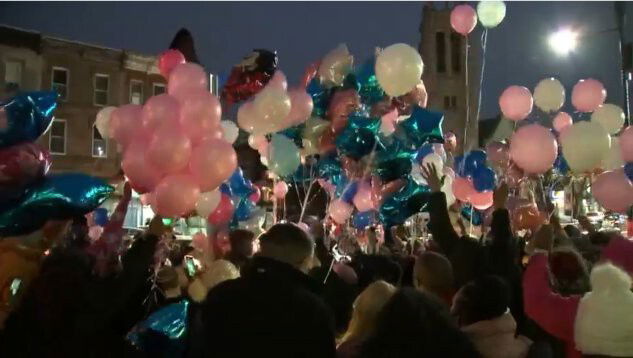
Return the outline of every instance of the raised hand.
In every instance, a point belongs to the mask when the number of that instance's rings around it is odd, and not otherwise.
[[[494,190],[493,195],[493,204],[495,209],[502,209],[506,207],[506,205],[508,197],[508,187],[507,183],[503,182]]]
[[[422,176],[426,181],[429,186],[433,192],[440,192],[441,190],[442,184],[444,177],[443,175],[440,177],[434,164],[430,163],[421,167],[422,172]]]

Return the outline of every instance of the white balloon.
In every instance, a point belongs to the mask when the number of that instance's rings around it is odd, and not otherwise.
[[[563,106],[565,99],[565,90],[561,82],[554,78],[547,78],[540,81],[535,88],[533,96],[535,105],[545,112],[554,112],[559,110]]]
[[[340,44],[339,46],[327,54],[322,60],[318,69],[318,73],[324,86],[327,87],[339,86],[343,84],[345,77],[351,72],[353,64],[353,58],[345,44]]]
[[[575,124],[568,128],[561,137],[562,151],[570,169],[575,173],[580,174],[594,169],[600,166],[603,159],[609,151],[611,144],[610,137],[602,125],[589,121],[582,121]]]
[[[435,153],[430,153],[424,157],[422,161],[422,165],[426,167],[429,164],[433,164],[440,174],[443,170],[444,164],[442,158],[439,154]]]
[[[223,137],[226,141],[230,143],[234,143],[237,139],[239,135],[239,129],[235,124],[234,122],[227,120],[222,120],[220,123],[222,127],[223,133]]]
[[[480,22],[484,27],[489,28],[493,28],[500,24],[504,18],[506,14],[506,7],[503,1],[480,1],[477,6],[477,15]]]
[[[103,138],[109,137],[109,124],[111,117],[112,113],[117,107],[109,106],[102,109],[97,113],[95,121],[95,125],[97,129]]]
[[[625,120],[625,115],[623,111],[619,106],[612,104],[603,104],[598,107],[591,115],[591,121],[596,122],[601,124],[609,134],[614,134],[618,132],[623,127]]]
[[[390,96],[395,97],[403,95],[411,91],[420,81],[423,71],[423,62],[421,57],[416,49],[406,44],[398,43],[385,48],[376,58],[375,69],[376,76],[379,83],[385,92]]]
[[[610,171],[621,168],[624,164],[621,151],[619,140],[617,137],[611,137],[611,146],[605,157],[602,162],[602,168],[606,171]]]
[[[207,218],[218,206],[221,200],[221,193],[218,189],[200,194],[195,206],[198,215],[203,218]]]

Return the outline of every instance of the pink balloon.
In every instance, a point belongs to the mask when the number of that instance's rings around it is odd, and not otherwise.
[[[579,112],[593,112],[598,107],[604,103],[607,95],[606,90],[601,82],[591,78],[581,80],[573,87],[572,94],[572,104]]]
[[[519,121],[525,119],[531,113],[533,106],[533,98],[531,92],[526,87],[520,86],[511,86],[506,88],[499,99],[500,108],[505,117],[514,121]]]
[[[152,204],[155,200],[155,193],[151,192],[150,192],[140,195],[140,198],[141,204],[147,206],[152,205]]]
[[[385,114],[381,117],[381,132],[387,135],[391,134],[391,133],[395,132],[395,125],[398,118],[398,109],[394,109],[389,112]]]
[[[158,63],[158,67],[161,75],[167,79],[172,70],[178,65],[186,63],[186,60],[184,56],[179,50],[173,49],[169,49],[164,52],[159,56]]]
[[[549,129],[537,124],[530,124],[520,128],[511,136],[510,151],[510,155],[515,164],[528,174],[540,174],[545,172],[551,168],[556,159],[558,151],[558,145],[556,139]]]
[[[509,149],[507,144],[498,141],[494,141],[486,145],[486,153],[489,160],[498,164],[503,164],[508,162],[510,158],[509,157]]]
[[[130,144],[130,146],[125,150],[122,161],[121,166],[133,189],[137,192],[142,194],[153,191],[162,178],[163,176],[162,172],[146,159],[146,153],[147,143],[144,141],[137,141]]]
[[[250,147],[256,150],[258,150],[261,148],[267,148],[268,142],[268,141],[265,135],[250,135],[248,139],[248,143]]]
[[[183,101],[188,92],[192,90],[204,90],[208,91],[209,89],[208,75],[200,65],[189,63],[185,63],[177,66],[173,69],[169,76],[167,92],[171,95]]]
[[[216,188],[231,176],[237,167],[237,155],[232,145],[223,140],[215,139],[206,139],[194,148],[189,165],[192,174],[199,184],[203,191],[210,191]]]
[[[273,192],[274,194],[277,199],[281,199],[285,198],[285,197],[288,192],[288,186],[285,182],[281,181],[279,181],[274,185]]]
[[[274,88],[279,89],[285,91],[287,90],[287,80],[285,74],[281,71],[277,70],[279,71],[275,71],[274,75],[266,85],[266,87]]]
[[[215,210],[209,215],[208,220],[211,224],[216,225],[222,225],[228,223],[232,219],[234,211],[234,204],[231,198],[227,194],[222,194],[220,202]]]
[[[198,142],[210,133],[219,128],[221,117],[221,106],[219,100],[207,90],[194,89],[182,94],[181,123],[186,135],[194,142]]]
[[[457,176],[454,179],[452,186],[453,193],[456,198],[463,202],[468,202],[472,195],[476,193],[472,180],[462,177]]]
[[[156,131],[148,147],[146,157],[155,167],[164,173],[176,173],[181,171],[186,168],[191,156],[192,150],[191,142],[189,139],[179,127],[165,126]]]
[[[165,177],[156,188],[156,206],[157,214],[166,217],[176,217],[183,216],[195,210],[195,205],[200,193],[200,188],[192,177],[187,175],[178,174]]]
[[[630,206],[633,205],[633,186],[622,169],[616,169],[618,170],[604,172],[598,176],[592,185],[592,194],[601,205],[606,209],[618,212],[625,213]]]
[[[475,10],[469,5],[457,5],[452,11],[450,17],[450,22],[453,29],[457,32],[465,36],[472,32],[475,27],[477,23],[477,15]]]
[[[143,125],[146,129],[153,130],[166,123],[174,123],[178,122],[180,114],[180,105],[177,99],[167,94],[161,94],[156,96],[152,96],[143,107],[141,118],[142,118]]]
[[[261,198],[261,189],[257,186],[253,186],[254,192],[249,196],[249,200],[253,202],[254,203],[258,203]]]
[[[564,112],[559,112],[555,117],[553,121],[553,124],[554,128],[559,134],[564,132],[567,129],[573,125],[573,121],[571,117],[568,113]]]
[[[357,191],[353,199],[354,206],[358,209],[359,212],[363,212],[375,209],[374,201],[372,198],[372,192],[371,185],[363,181],[359,186]]]
[[[492,206],[493,202],[493,191],[475,192],[470,196],[470,202],[476,210],[485,210]]]
[[[307,120],[310,116],[312,112],[313,108],[313,102],[312,98],[304,89],[300,88],[298,89],[292,89],[288,92],[291,102],[291,110],[285,121],[287,123],[292,126],[301,124]]]
[[[142,105],[128,104],[115,109],[112,113],[109,127],[110,137],[114,138],[117,142],[123,146],[128,145],[132,138],[134,138],[136,134],[142,126],[141,117]]]
[[[623,161],[626,162],[633,162],[633,126],[627,126],[620,135],[619,138],[620,147]]]
[[[329,215],[336,223],[341,224],[345,223],[352,214],[353,208],[351,205],[340,199],[338,199],[331,202],[329,209]]]
[[[322,188],[331,196],[334,194],[335,190],[335,186],[326,180],[324,179],[319,178],[317,181]]]

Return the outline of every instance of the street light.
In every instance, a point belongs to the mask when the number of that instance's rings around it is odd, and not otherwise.
[[[550,35],[548,42],[553,51],[562,56],[570,53],[576,48],[577,44],[578,33],[573,31],[569,29],[562,29]]]

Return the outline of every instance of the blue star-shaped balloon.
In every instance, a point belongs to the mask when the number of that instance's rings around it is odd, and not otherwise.
[[[396,135],[404,141],[406,145],[412,148],[418,148],[428,142],[443,143],[442,123],[444,118],[443,113],[431,111],[417,106],[415,106],[410,117],[398,123],[396,129]]]
[[[36,141],[49,127],[53,118],[53,113],[57,105],[57,93],[49,91],[43,91],[39,92],[28,92],[19,94],[14,97],[5,103],[0,103],[0,148],[4,148],[18,143]]]

